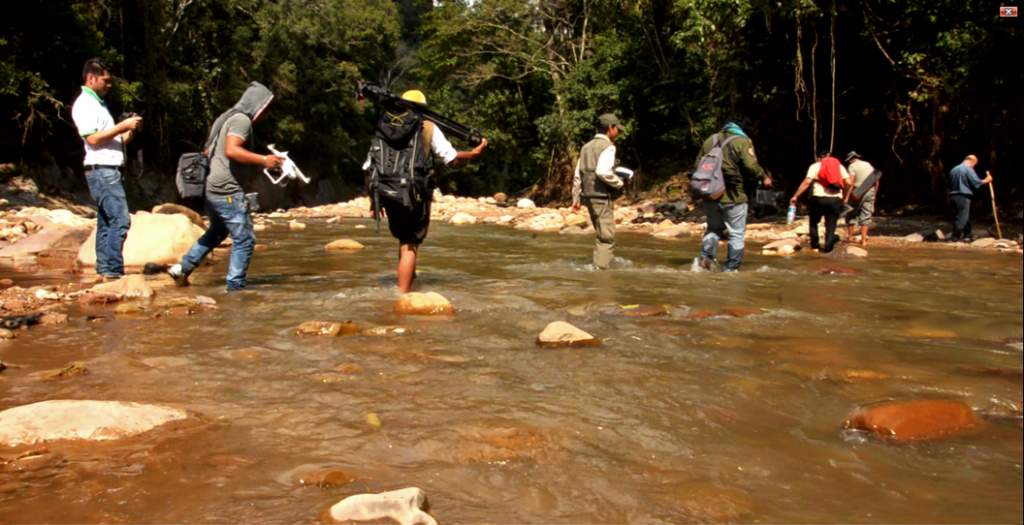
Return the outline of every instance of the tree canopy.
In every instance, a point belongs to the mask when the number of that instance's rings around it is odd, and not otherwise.
[[[177,155],[197,149],[215,116],[232,105],[250,80],[260,80],[278,95],[266,122],[256,128],[257,149],[270,142],[290,150],[305,172],[318,177],[315,186],[291,189],[291,203],[315,203],[358,193],[375,111],[356,102],[354,88],[360,78],[382,83],[396,91],[414,87],[425,91],[430,107],[483,131],[492,143],[483,161],[441,178],[442,189],[468,194],[528,192],[541,201],[565,201],[578,148],[592,135],[597,114],[615,111],[627,127],[618,144],[623,163],[639,169],[645,186],[689,170],[702,141],[732,116],[745,117],[761,162],[788,190],[796,186],[818,149],[842,155],[853,148],[887,174],[882,205],[942,202],[944,174],[970,152],[997,177],[1006,198],[1018,199],[1024,130],[1024,69],[1017,65],[1024,47],[1019,19],[1002,17],[991,3],[942,0],[774,0],[399,0],[97,0],[83,3],[38,0],[21,4],[0,23],[0,113],[6,123],[0,132],[0,162],[57,164],[71,183],[80,178],[80,142],[70,121],[70,106],[79,90],[81,64],[92,55],[105,58],[120,81],[108,98],[113,110],[142,113],[146,127],[137,147],[145,153],[144,178],[169,189]]]

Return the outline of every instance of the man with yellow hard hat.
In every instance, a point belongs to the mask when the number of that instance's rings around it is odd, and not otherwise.
[[[439,157],[445,164],[455,166],[479,156],[487,146],[486,138],[470,151],[457,151],[438,127],[414,111],[397,112],[385,109],[379,118],[364,167],[367,172],[367,185],[375,210],[382,209],[387,217],[390,233],[400,242],[397,276],[399,290],[404,293],[410,291],[414,280],[418,250],[427,235],[434,184],[432,175],[435,158]],[[402,99],[426,105],[426,97],[420,90],[408,90],[401,95]]]

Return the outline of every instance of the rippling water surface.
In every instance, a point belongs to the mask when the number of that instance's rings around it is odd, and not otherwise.
[[[0,409],[47,399],[111,399],[179,405],[201,415],[200,423],[129,445],[104,445],[62,452],[60,463],[32,474],[0,472],[0,522],[151,523],[312,522],[324,508],[349,494],[418,486],[427,492],[435,516],[445,523],[912,522],[1022,522],[1022,434],[1020,420],[994,421],[980,433],[938,443],[892,446],[842,433],[841,423],[855,407],[890,399],[959,398],[977,409],[1021,401],[1022,270],[1020,256],[968,251],[872,248],[868,260],[836,260],[805,254],[789,259],[760,257],[750,245],[742,274],[691,273],[697,243],[620,234],[617,269],[602,273],[587,269],[592,237],[526,233],[499,227],[434,225],[420,258],[420,290],[445,294],[459,312],[449,320],[394,315],[396,243],[385,233],[311,220],[304,232],[286,232],[281,224],[259,236],[269,247],[254,258],[251,291],[229,296],[223,292],[224,258],[194,275],[192,288],[159,290],[164,296],[200,293],[216,298],[219,308],[187,318],[121,318],[91,323],[76,309],[69,325],[36,327],[0,347],[0,359],[15,365],[0,377]],[[294,327],[313,319],[406,326],[414,335],[387,337],[297,338]],[[598,348],[541,350],[533,342],[547,322],[566,320],[604,340]],[[358,479],[331,489],[296,485],[296,474],[319,467],[337,467]],[[31,378],[33,372],[60,367],[74,360],[85,360],[90,374],[56,383]],[[616,314],[622,304],[668,305],[669,316],[636,318]],[[756,315],[688,320],[692,311],[730,307],[754,308]],[[325,253],[323,244],[340,237],[355,238],[368,247],[357,253]],[[858,275],[828,276],[816,272],[835,265],[861,270]]]

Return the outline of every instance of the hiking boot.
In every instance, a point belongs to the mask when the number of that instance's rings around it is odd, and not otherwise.
[[[167,269],[167,273],[172,277],[176,285],[180,287],[188,286],[188,275],[184,273],[184,272],[180,264],[174,264]]]

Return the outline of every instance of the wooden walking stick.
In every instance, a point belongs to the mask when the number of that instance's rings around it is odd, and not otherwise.
[[[1002,239],[1001,229],[998,218],[997,211],[996,202],[994,194],[994,181],[990,181],[988,185],[990,190],[991,200],[994,220],[997,231],[997,238]],[[991,177],[991,173],[989,171],[985,171],[987,176]]]

